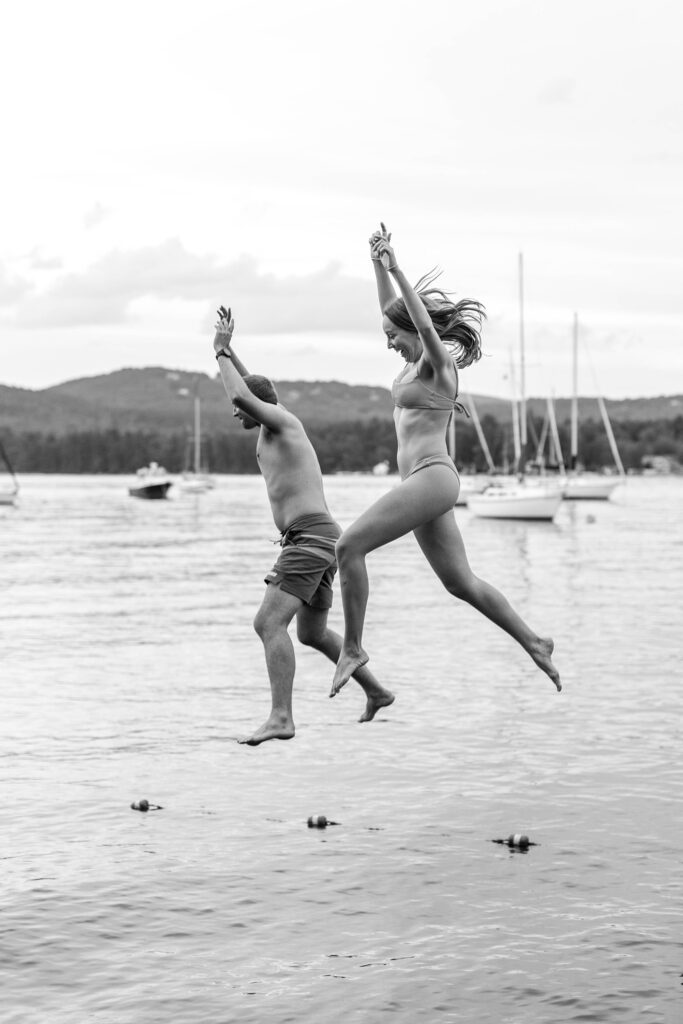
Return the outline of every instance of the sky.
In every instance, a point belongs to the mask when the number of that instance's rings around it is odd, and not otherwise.
[[[462,374],[463,390],[506,397],[519,377],[519,256],[522,252],[527,395],[570,394],[572,319],[579,316],[581,394],[632,397],[683,392],[683,63],[680,58],[683,12],[672,0],[576,0],[571,4],[534,0],[421,0],[325,0],[195,0],[182,4],[120,0],[114,5],[24,0],[5,17],[0,46],[3,160],[0,193],[0,383],[34,389],[136,365],[215,372],[212,343],[216,306],[231,305],[236,320],[235,347],[249,368],[278,380],[307,379],[389,386],[403,362],[385,346],[366,240],[382,219],[390,227],[398,261],[412,282],[436,265],[443,288],[487,306],[482,359]]]

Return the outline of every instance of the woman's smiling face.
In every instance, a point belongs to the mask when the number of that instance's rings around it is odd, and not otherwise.
[[[385,314],[383,320],[383,329],[387,339],[387,347],[397,352],[408,362],[416,362],[422,352],[422,345],[417,332],[410,332],[396,326]]]

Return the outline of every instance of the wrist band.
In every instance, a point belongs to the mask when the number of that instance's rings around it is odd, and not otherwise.
[[[224,347],[220,349],[215,353],[216,360],[218,360],[220,356],[224,356],[229,359],[232,359],[232,354]]]

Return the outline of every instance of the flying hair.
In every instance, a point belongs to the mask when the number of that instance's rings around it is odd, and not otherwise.
[[[451,293],[433,285],[442,272],[437,266],[419,279],[414,288],[429,314],[434,328],[451,355],[458,368],[466,367],[481,358],[481,330],[486,314],[484,307],[480,302],[467,298],[454,302],[450,297]],[[415,327],[402,297],[397,297],[385,307],[384,314],[400,329],[415,332]]]

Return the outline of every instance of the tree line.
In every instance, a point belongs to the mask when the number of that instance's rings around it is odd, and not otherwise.
[[[171,432],[109,429],[102,431],[81,431],[62,434],[3,431],[3,442],[16,473],[129,474],[153,460],[163,465],[170,473],[177,473],[190,466],[191,441],[186,431]],[[376,464],[387,461],[392,470],[396,470],[396,441],[393,422],[385,418],[343,423],[307,425],[307,432],[317,452],[323,473],[369,471]],[[612,426],[625,468],[639,470],[644,456],[665,455],[683,464],[683,415],[672,419],[614,422]],[[202,439],[203,461],[212,472],[241,474],[258,472],[255,457],[256,431],[240,432],[208,432]],[[613,466],[611,450],[601,421],[587,420],[579,425],[579,451],[581,463],[590,471]],[[458,417],[456,431],[456,461],[461,470],[486,472],[487,466],[471,421]],[[512,426],[487,415],[482,418],[482,425],[494,462],[499,469],[514,463]],[[558,427],[564,458],[568,460],[570,445],[570,427],[568,420]],[[530,456],[535,450],[534,438],[541,434],[542,420],[530,416]]]

